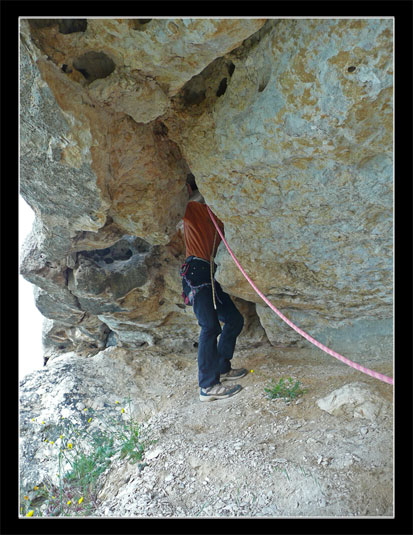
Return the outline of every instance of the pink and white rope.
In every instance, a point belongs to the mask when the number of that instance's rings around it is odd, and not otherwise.
[[[363,366],[348,359],[327,347],[313,338],[308,334],[297,326],[279,311],[256,286],[246,273],[235,256],[228,244],[213,215],[209,207],[207,206],[208,211],[212,221],[235,263],[249,283],[256,292],[273,311],[286,323],[293,329],[315,346],[330,355],[361,372],[387,383],[393,385],[393,379],[373,370],[371,370]]]

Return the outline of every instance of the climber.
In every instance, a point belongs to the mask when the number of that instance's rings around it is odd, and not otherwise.
[[[201,329],[198,347],[198,379],[200,390],[200,401],[207,401],[227,398],[237,393],[242,389],[241,385],[225,386],[220,381],[233,381],[244,377],[248,371],[244,368],[238,369],[231,368],[231,361],[235,348],[236,340],[244,325],[244,320],[228,294],[224,292],[214,277],[216,266],[213,260],[221,239],[215,229],[209,216],[205,202],[197,187],[192,174],[187,182],[189,199],[183,221],[184,235],[187,257],[181,269],[184,302],[192,306]],[[220,227],[223,231],[223,223],[218,220]],[[224,323],[222,330],[220,321]],[[217,344],[217,336],[221,336]]]

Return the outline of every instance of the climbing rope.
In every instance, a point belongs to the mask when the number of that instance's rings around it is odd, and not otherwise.
[[[298,327],[278,310],[256,286],[246,273],[235,256],[228,244],[215,219],[209,207],[207,205],[208,212],[212,221],[222,240],[235,263],[249,283],[256,292],[273,311],[286,323],[297,332],[311,343],[328,354],[363,373],[364,373],[389,384],[393,385],[393,379],[373,370],[364,367],[348,359],[319,342],[313,338],[304,331]]]
[[[215,232],[213,246],[210,258],[210,272],[212,291],[214,309],[217,310],[215,294],[214,273],[214,267],[215,247],[217,235],[217,231],[215,229]]]

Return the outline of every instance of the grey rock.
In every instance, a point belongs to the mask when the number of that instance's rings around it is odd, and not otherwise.
[[[319,408],[327,412],[336,416],[348,416],[356,418],[363,418],[375,420],[382,416],[389,410],[389,406],[388,402],[376,393],[373,389],[363,382],[354,382],[335,390],[325,397],[318,400],[317,404]]]
[[[145,254],[141,252],[142,248],[142,240],[131,237],[125,237],[113,246],[102,250],[77,253],[77,263],[72,273],[69,283],[70,290],[79,297],[94,297],[105,293],[109,302],[118,300],[134,289],[142,286],[148,281],[148,272],[145,262]],[[90,311],[96,314],[103,312]]]
[[[42,250],[47,251],[47,257],[57,260],[69,252],[71,239],[78,230],[96,230],[103,226],[102,211],[108,206],[102,198],[96,184],[97,178],[88,161],[84,161],[77,169],[61,162],[61,150],[70,143],[70,127],[67,119],[57,103],[48,85],[43,81],[35,64],[36,52],[27,35],[20,46],[20,102],[21,106],[20,129],[20,193],[37,214],[37,223],[41,237]]]
[[[52,295],[48,294],[46,291],[34,286],[34,294],[36,306],[42,314],[46,317],[67,325],[75,325],[81,321],[85,314],[84,310],[81,310],[79,306],[78,301],[74,296],[70,294],[70,299],[66,295],[66,301],[63,302]]]

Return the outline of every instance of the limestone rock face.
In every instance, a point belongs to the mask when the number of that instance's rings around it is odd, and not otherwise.
[[[69,76],[87,85],[99,80],[91,89],[97,93],[106,93],[108,101],[111,94],[114,102],[122,92],[127,100],[135,96],[137,104],[136,108],[142,108],[140,114],[149,114],[144,108],[149,101],[152,107],[160,94],[173,95],[190,79],[201,71],[216,58],[229,52],[240,45],[242,41],[260,29],[265,24],[265,19],[87,19],[82,27],[75,27],[68,19],[67,26],[74,26],[70,34],[62,32],[62,21],[58,19],[51,21],[49,25],[41,27],[34,21],[30,22],[33,37],[44,52],[58,64],[62,66]],[[160,97],[160,111],[164,108],[165,99]],[[150,90],[152,80],[159,89],[155,91]],[[136,122],[145,122],[140,119]]]
[[[185,181],[189,170],[176,145],[167,138],[167,129],[162,122],[155,122],[151,125],[138,124],[126,115],[114,123],[109,135],[110,145],[110,160],[111,176],[107,182],[109,194],[112,200],[110,214],[114,222],[128,233],[142,237],[153,243],[166,245],[176,232],[176,225],[183,216],[187,200],[187,192]]]
[[[96,232],[107,224],[108,218],[125,232],[148,238],[154,243],[168,243],[176,231],[176,225],[183,216],[186,202],[185,179],[189,171],[176,144],[167,139],[165,126],[158,122],[148,125],[137,123],[128,115],[120,114],[93,99],[79,82],[71,79],[51,59],[47,60],[31,39],[29,27],[22,20],[21,71],[21,146],[21,193],[39,216],[37,224],[39,237],[48,256],[56,260],[72,250],[71,239],[78,239],[80,232]],[[154,217],[157,210],[159,217]]]
[[[98,186],[89,149],[92,138],[88,116],[81,113],[82,119],[78,121],[67,115],[57,101],[50,87],[42,77],[39,68],[35,64],[36,50],[28,40],[28,36],[22,33],[22,44],[20,48],[20,191],[37,215],[36,232],[42,250],[50,259],[58,260],[69,250],[71,238],[75,236],[77,231],[96,231],[104,225],[109,204],[106,194]],[[74,105],[79,105],[80,94],[74,96]],[[96,124],[100,123],[95,114]]]
[[[36,304],[46,318],[43,334],[46,358],[70,350],[86,356],[114,344],[135,348],[151,345],[170,347],[196,343],[199,329],[191,309],[182,304],[179,268],[186,254],[179,226],[187,201],[186,176],[193,174],[206,201],[224,223],[227,240],[247,272],[278,309],[313,336],[348,357],[392,353],[392,145],[393,21],[391,19],[62,19],[22,20],[20,55],[21,97],[20,192],[37,214],[33,230],[22,250],[21,273],[36,286]],[[270,311],[248,285],[221,243],[217,258],[217,279],[234,298],[247,319],[242,336],[245,343],[256,343],[266,337],[277,346],[307,343]]]
[[[198,106],[189,106],[184,99],[174,101],[176,113],[166,121],[172,136],[179,145],[205,199],[224,222],[229,244],[248,274],[281,311],[305,330],[352,353],[364,353],[366,345],[349,347],[352,337],[361,331],[365,339],[379,331],[381,336],[374,343],[374,350],[391,352],[391,344],[383,344],[385,336],[390,342],[392,331],[392,118],[392,20],[337,20],[290,20],[270,21],[240,47],[224,57],[226,62],[231,62],[231,76],[226,74],[226,91],[218,96],[214,91],[226,71],[222,61],[213,72],[210,66],[189,84],[206,89],[206,96]],[[237,270],[222,245],[218,257],[219,269],[217,277],[229,292],[257,303],[257,311],[269,338],[282,343],[298,342],[301,338],[266,307]]]

